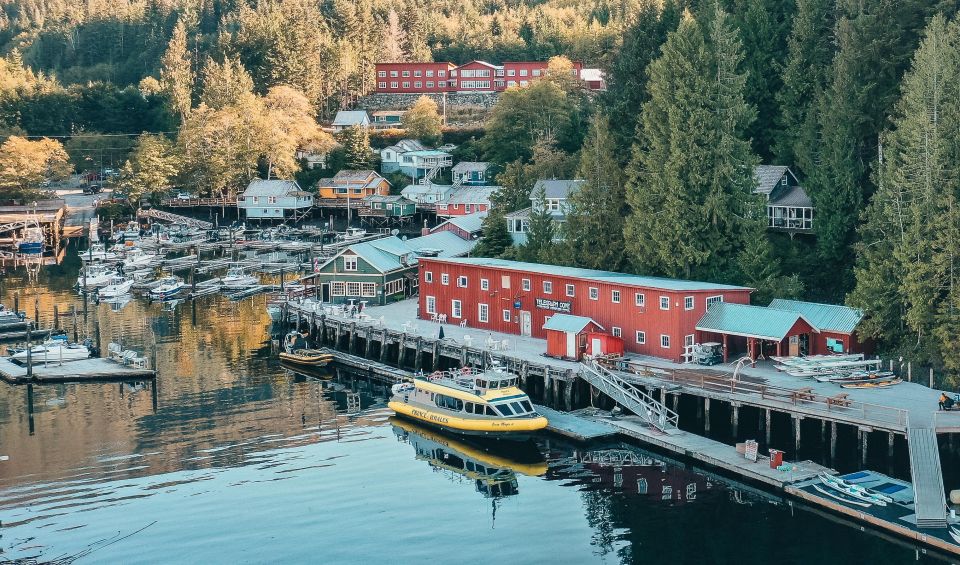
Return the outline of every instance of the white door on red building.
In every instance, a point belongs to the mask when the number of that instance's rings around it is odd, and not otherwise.
[[[531,316],[530,312],[524,311],[520,311],[520,332],[522,336],[531,336],[532,325],[531,320]]]
[[[577,359],[576,334],[571,332],[566,332],[566,355],[568,358]]]

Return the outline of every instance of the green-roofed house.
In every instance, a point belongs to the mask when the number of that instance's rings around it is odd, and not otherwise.
[[[774,299],[769,306],[771,309],[783,310],[800,313],[814,325],[819,331],[809,348],[809,354],[852,353],[870,353],[872,344],[868,340],[862,341],[857,336],[856,329],[865,314],[861,310],[841,305],[835,305],[783,299]]]
[[[742,304],[720,303],[710,305],[696,327],[699,343],[718,341],[723,343],[725,361],[732,355],[744,353],[754,360],[761,356],[783,356],[816,355],[836,353],[864,353],[864,346],[855,336],[854,330],[862,318],[862,312],[849,307],[780,299],[776,299],[767,307]]]

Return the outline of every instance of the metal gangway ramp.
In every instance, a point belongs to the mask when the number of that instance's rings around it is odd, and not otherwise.
[[[212,223],[164,211],[152,208],[150,209],[138,209],[137,214],[138,217],[149,217],[203,230],[210,230],[214,228]]]
[[[908,432],[908,443],[911,474],[914,489],[916,521],[919,528],[947,528],[946,502],[937,437],[934,429],[930,427],[909,427]]]
[[[580,374],[590,384],[636,415],[649,424],[666,433],[676,433],[678,424],[678,414],[668,408],[663,404],[641,390],[635,385],[627,381],[601,365],[592,359],[580,364],[583,369]]]

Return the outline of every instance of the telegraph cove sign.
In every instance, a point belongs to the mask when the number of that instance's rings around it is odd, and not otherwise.
[[[536,298],[536,304],[537,308],[559,312],[566,313],[571,313],[571,302],[563,302],[541,298]]]

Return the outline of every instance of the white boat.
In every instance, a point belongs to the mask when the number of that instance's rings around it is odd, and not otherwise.
[[[819,485],[813,484],[813,488],[820,493],[834,499],[845,503],[863,507],[870,507],[872,503],[860,500],[825,489]]]
[[[119,229],[113,234],[112,239],[118,242],[139,240],[141,237],[141,231],[139,223],[135,221],[130,221],[127,226]]]
[[[43,229],[38,224],[32,227],[28,227],[24,229],[22,237],[17,240],[17,251],[22,254],[41,254],[45,246],[45,238]]]
[[[61,339],[53,339],[32,347],[30,351],[31,361],[34,363],[49,362],[72,361],[86,359],[90,357],[90,350],[85,346],[81,344],[71,344]],[[25,361],[28,356],[28,351],[25,349],[12,355],[11,358],[16,360]]]
[[[187,286],[181,278],[174,276],[161,278],[158,285],[150,290],[150,297],[156,299],[165,299],[174,296],[183,290]]]
[[[949,533],[950,535],[957,544],[960,544],[960,530],[959,530],[954,526],[950,526],[949,529]]]
[[[866,502],[880,506],[886,506],[889,497],[871,492],[861,486],[851,484],[821,472],[818,476],[819,480],[826,486],[849,497],[855,498]]]
[[[133,287],[134,281],[118,275],[113,277],[108,285],[99,289],[98,291],[98,298],[103,299],[115,298],[129,293]]]
[[[133,270],[147,266],[158,256],[152,254],[148,254],[139,248],[134,248],[127,252],[126,258],[123,261],[123,266],[125,270]]]
[[[83,262],[104,262],[117,261],[123,258],[121,255],[111,251],[107,251],[104,244],[100,243],[93,243],[87,251],[80,252],[80,257]]]
[[[354,241],[365,238],[367,234],[366,230],[359,228],[348,227],[344,233],[340,234],[339,239],[345,242]]]
[[[108,285],[112,279],[116,274],[116,270],[112,267],[100,264],[88,264],[82,268],[77,282],[77,286],[82,289],[93,289]]]
[[[220,279],[221,284],[225,287],[230,288],[244,288],[258,285],[260,282],[258,278],[245,272],[242,267],[230,267],[225,276]]]
[[[21,312],[20,313],[5,309],[0,309],[0,327],[12,324],[20,324],[24,322],[25,318],[25,314]],[[2,308],[1,304],[0,308]]]

